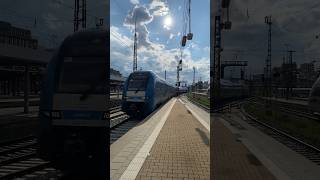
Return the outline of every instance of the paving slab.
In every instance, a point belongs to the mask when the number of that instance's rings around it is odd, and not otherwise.
[[[242,119],[247,118],[237,109],[233,109],[231,113],[227,113],[220,119],[223,124],[230,129],[232,133],[237,135],[238,139],[258,158],[265,167],[279,179],[284,180],[288,179],[297,180],[304,179],[313,180],[320,179],[320,166],[312,162],[304,157],[266,134],[262,132],[258,129],[250,125]]]
[[[168,102],[160,108],[143,120],[135,127],[133,128],[115,142],[110,146],[110,179],[115,180],[120,179],[127,169],[130,164],[134,159],[144,145],[147,140],[152,134],[157,126],[161,121],[164,114],[171,110],[170,108],[175,101],[175,97]],[[151,144],[147,145],[151,148],[152,146]]]
[[[218,180],[247,180],[251,179],[268,180],[272,180],[276,179],[268,170],[257,158],[256,156],[249,151],[245,145],[241,143],[238,135],[233,133],[223,124],[220,114],[211,114],[212,118],[211,125],[211,144],[210,155],[212,156],[211,167],[211,179]]]
[[[209,132],[188,110],[182,102],[177,101],[174,106],[159,135],[140,171],[136,179],[206,179],[210,179],[209,170],[210,172],[210,157]]]

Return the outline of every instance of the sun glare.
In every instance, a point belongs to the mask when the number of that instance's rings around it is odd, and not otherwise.
[[[166,16],[164,20],[164,28],[169,29],[170,29],[170,28],[172,24],[172,20],[171,16]]]

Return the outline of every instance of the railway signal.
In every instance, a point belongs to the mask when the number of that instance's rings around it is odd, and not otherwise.
[[[193,33],[191,31],[191,0],[188,0],[188,8],[187,17],[185,17],[189,19],[184,19],[184,23],[185,23],[183,27],[183,35],[181,41],[181,46],[183,47],[187,46],[186,45],[187,40],[192,40],[193,38]],[[187,25],[189,27],[189,31],[187,35],[186,33],[186,29]]]

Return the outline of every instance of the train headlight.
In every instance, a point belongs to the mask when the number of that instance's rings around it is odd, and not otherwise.
[[[59,111],[52,111],[51,113],[51,117],[55,119],[60,119],[61,117],[61,112]]]

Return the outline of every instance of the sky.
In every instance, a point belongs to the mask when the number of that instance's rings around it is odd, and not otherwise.
[[[286,53],[287,49],[297,51],[293,53],[293,61],[298,64],[314,61],[312,60],[320,61],[320,38],[316,40],[316,35],[320,35],[320,2],[312,0],[283,0],[279,1],[275,0],[239,0],[237,1],[231,1],[230,10],[230,19],[232,22],[232,29],[227,31],[225,30],[222,35],[222,42],[224,50],[222,53],[222,61],[227,60],[243,60],[248,61],[249,65],[247,69],[247,75],[252,74],[262,73],[267,53],[267,26],[264,21],[264,17],[271,15],[272,19],[272,66],[280,66]],[[240,75],[239,68],[230,68],[226,69],[227,77]]]
[[[128,76],[132,72],[133,62],[133,38],[134,22],[137,21],[138,47],[137,52],[138,70],[151,70],[163,78],[167,71],[167,80],[172,83],[176,83],[176,68],[177,64],[180,59],[180,43],[183,32],[183,18],[186,0],[110,0],[110,43],[111,49],[110,53],[111,63],[111,67],[121,72],[124,76]],[[196,81],[200,79],[203,81],[209,80],[210,52],[210,17],[209,0],[204,0],[200,1],[191,1],[191,30],[193,34],[193,39],[187,43],[183,50],[183,65],[179,80],[186,81],[191,84],[193,80],[193,67],[196,67]]]
[[[296,50],[293,54],[293,60],[299,64],[315,60],[319,61],[320,38],[316,39],[316,35],[320,35],[320,2],[312,0],[240,0],[232,1],[230,8],[230,19],[232,23],[232,30],[223,31],[222,41],[223,51],[221,60],[248,60],[247,75],[252,74],[262,73],[267,53],[267,28],[263,18],[268,15],[272,15],[272,66],[280,66],[287,49]],[[87,21],[87,28],[95,27],[95,17],[110,18],[111,50],[111,66],[126,76],[132,71],[133,42],[132,21],[130,17],[133,10],[137,9],[142,18],[138,19],[142,24],[137,28],[141,34],[138,45],[138,69],[152,70],[164,78],[164,70],[168,71],[168,79],[175,83],[176,75],[176,66],[180,52],[179,45],[181,38],[183,10],[184,0],[110,0],[110,17],[106,8],[106,0],[91,0],[86,2],[88,14]],[[30,29],[34,38],[38,39],[40,45],[48,48],[57,47],[65,37],[73,32],[73,12],[74,0],[0,0],[0,21],[6,21],[15,26]],[[194,36],[193,40],[187,42],[187,46],[184,50],[182,79],[192,83],[192,67],[196,66],[196,79],[209,80],[210,28],[209,11],[209,0],[193,1],[191,5],[191,26]],[[226,77],[239,76],[239,68],[226,68]],[[173,23],[169,26],[164,26],[164,21],[167,16],[171,16]]]
[[[57,47],[66,36],[72,34],[73,32],[74,0],[0,0],[0,21],[5,21],[9,22],[14,26],[31,30],[32,36],[38,40],[40,45],[47,48],[53,48]],[[108,13],[106,5],[107,1],[103,0],[87,0],[87,28],[94,28],[96,23],[96,17],[101,18],[108,18]]]

